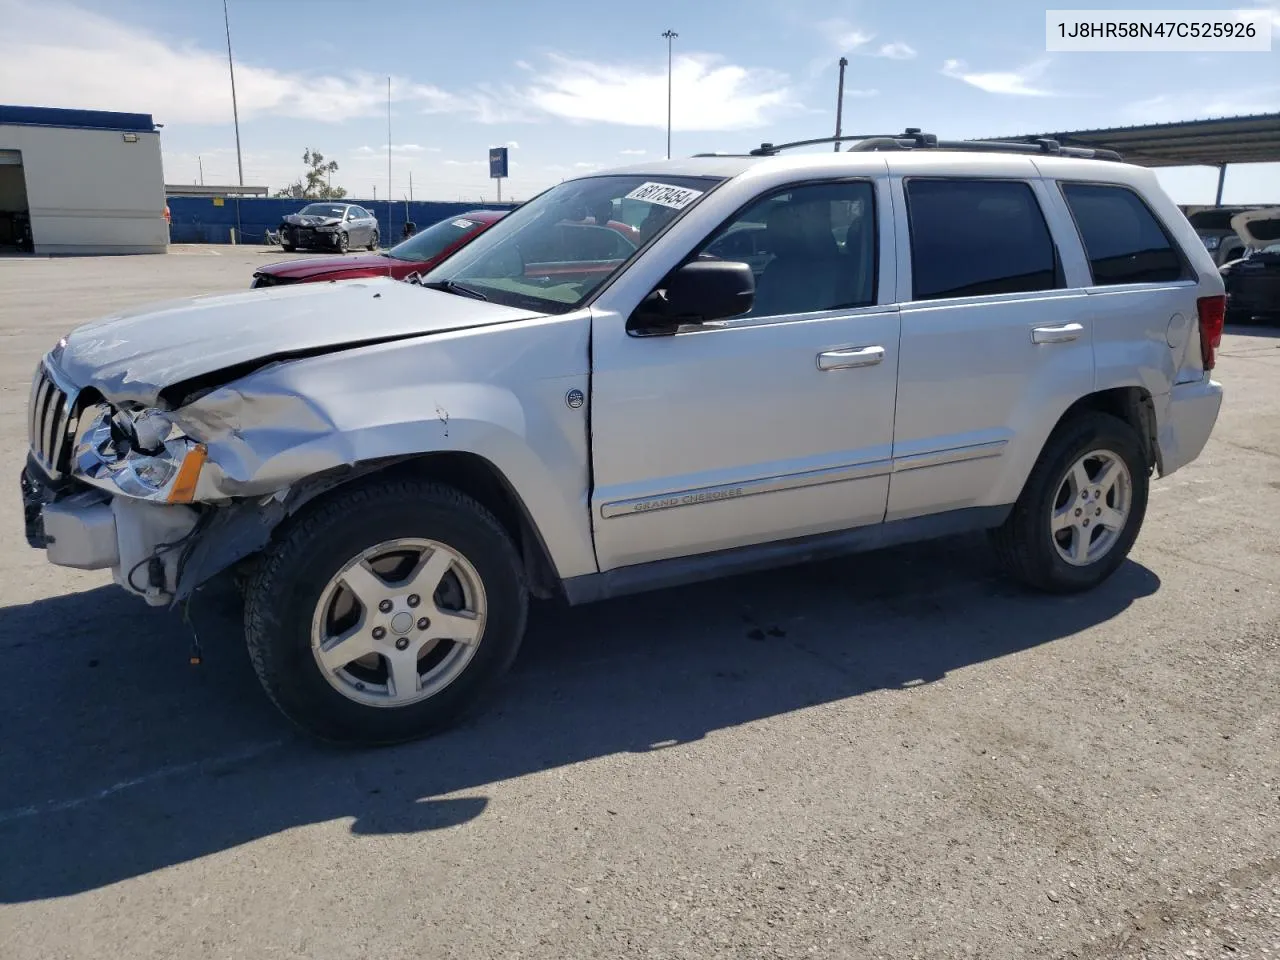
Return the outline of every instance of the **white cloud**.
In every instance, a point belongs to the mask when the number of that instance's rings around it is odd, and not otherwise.
[[[882,44],[874,49],[863,49],[875,39],[876,34],[856,26],[849,21],[842,18],[835,18],[822,21],[817,24],[819,30],[827,39],[831,47],[837,52],[899,60],[912,59],[917,55],[916,50],[908,44],[896,41]]]
[[[890,59],[899,60],[914,59],[917,55],[916,50],[908,44],[901,42],[892,42],[880,46],[874,56]]]
[[[149,112],[161,122],[226,123],[231,119],[231,98],[225,55],[215,47],[203,48],[191,42],[170,43],[141,28],[121,24],[90,10],[57,0],[33,5],[15,0],[0,0],[0,97],[0,102],[26,102],[33,98],[32,77],[39,77],[38,98],[44,105]],[[236,64],[237,100],[241,121],[263,116],[285,116],[337,123],[386,110],[386,78],[361,72],[333,74],[286,71],[242,61]],[[419,102],[439,107],[450,104],[451,96],[437,87],[393,79],[393,100]]]
[[[625,156],[643,156],[647,154],[647,151],[643,149],[621,149],[618,154]]]
[[[514,150],[519,149],[520,145],[517,141],[513,140],[509,140],[504,145],[508,148]]]
[[[1027,66],[1018,71],[981,73],[969,71],[967,64],[963,60],[949,59],[944,62],[941,73],[949,77],[960,80],[985,92],[1004,95],[1033,96],[1041,97],[1053,95],[1050,91],[1030,85],[1047,68],[1048,60],[1042,60]]]
[[[836,49],[843,52],[849,52],[865,45],[874,38],[874,34],[859,28],[843,18],[833,18],[819,22],[818,27]]]
[[[417,144],[391,144],[391,152],[394,157],[398,155],[408,156],[420,154],[426,152],[440,152],[440,147],[427,147]],[[352,150],[352,155],[357,158],[362,158],[371,156],[378,157],[385,157],[387,150],[385,145],[374,147],[366,144]]]
[[[521,59],[514,60],[514,65],[519,69],[527,71],[532,71],[533,69],[532,65],[526,61]]]
[[[487,161],[479,160],[468,160],[446,159],[442,161],[444,165],[451,166],[482,166],[487,165]]]
[[[540,111],[571,121],[613,123],[631,126],[665,128],[667,121],[667,65],[644,67],[592,62],[551,55],[551,68],[532,80],[527,95],[528,102]],[[711,55],[691,53],[675,57],[672,71],[673,101],[672,127],[682,131],[726,131],[765,125],[776,111],[794,104],[786,75],[774,71],[741,67]]]
[[[868,89],[854,89],[846,88],[843,95],[847,99],[866,99],[880,96],[880,91],[874,88]]]
[[[38,78],[38,98],[43,105],[149,112],[161,123],[228,124],[232,115],[226,58],[214,41],[169,41],[141,27],[125,24],[64,0],[0,0],[0,102],[24,103],[33,98],[32,78]],[[660,128],[666,125],[666,64],[638,68],[551,56],[543,67],[520,61],[531,75],[525,88],[485,84],[454,91],[393,76],[391,99],[429,114],[454,113],[483,124],[533,122],[546,117]],[[240,59],[236,65],[237,99],[241,121],[274,116],[335,123],[384,114],[387,95],[386,78],[363,72],[295,72]],[[727,130],[764,125],[774,110],[791,102],[786,75],[742,67],[708,55],[688,54],[676,57],[674,74],[676,94],[675,127],[682,130]]]
[[[597,163],[580,161],[573,164],[574,168],[589,170],[598,169],[601,165]]]

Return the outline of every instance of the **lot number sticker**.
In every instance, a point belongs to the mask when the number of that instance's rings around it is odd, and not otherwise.
[[[625,198],[663,206],[678,210],[683,209],[703,194],[701,191],[655,182],[646,182],[627,194]]]
[[[453,226],[464,229],[474,226],[474,222],[466,219],[460,219],[452,221]]]

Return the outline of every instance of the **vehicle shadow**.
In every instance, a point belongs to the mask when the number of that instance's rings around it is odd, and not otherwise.
[[[576,608],[536,605],[519,661],[490,707],[444,735],[411,745],[364,751],[321,746],[292,731],[261,694],[244,651],[234,599],[221,591],[201,597],[196,619],[206,646],[203,666],[187,664],[188,633],[176,614],[147,609],[112,586],[0,610],[0,660],[11,680],[0,708],[0,903],[71,895],[228,849],[295,827],[349,817],[353,834],[410,834],[455,826],[485,813],[485,785],[609,755],[671,749],[733,726],[876,691],[945,682],[949,672],[1027,650],[1105,622],[1160,587],[1155,573],[1130,560],[1103,587],[1081,597],[1048,597],[1024,592],[997,576],[982,538],[968,536]]]

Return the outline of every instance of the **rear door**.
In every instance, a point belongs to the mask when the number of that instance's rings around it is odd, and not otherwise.
[[[1084,289],[1067,288],[1056,236],[1047,217],[1046,188],[1030,162],[1019,159],[1002,164],[1000,177],[893,175],[894,195],[901,215],[899,237],[901,320],[902,329],[891,479],[886,520],[892,520],[951,510],[1012,504],[1050,431],[1069,404],[1092,391],[1094,374],[1091,321]],[[1070,226],[1056,223],[1059,235]]]

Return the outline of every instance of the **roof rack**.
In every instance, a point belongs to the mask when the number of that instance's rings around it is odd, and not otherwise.
[[[779,144],[763,143],[749,154],[753,156],[774,156],[783,150],[806,146],[853,141],[846,152],[865,152],[925,149],[1053,155],[1076,158],[1122,161],[1122,156],[1116,151],[1099,148],[1068,147],[1051,138],[1038,138],[1031,142],[994,140],[947,141],[937,139],[936,135],[922,132],[919,128],[907,128],[903,133],[890,135],[860,135],[820,138]]]

